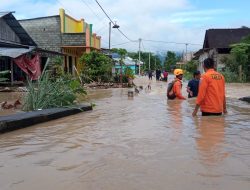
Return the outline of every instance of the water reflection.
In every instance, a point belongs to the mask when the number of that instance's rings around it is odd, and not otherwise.
[[[168,126],[173,129],[173,131],[171,137],[171,141],[177,142],[181,136],[183,124],[183,116],[182,109],[183,101],[179,100],[168,100],[167,102],[168,120],[169,118]]]
[[[226,126],[225,121],[225,117],[201,117],[200,119],[196,119],[196,128],[198,136],[199,137],[195,138],[196,143],[201,162],[205,165],[210,166],[215,166],[219,164],[223,161],[228,154],[229,153],[226,153],[224,149],[225,141],[225,128]]]
[[[250,154],[249,105],[232,98],[228,99],[229,107],[229,116],[223,117],[202,117],[192,118],[191,114],[195,103],[195,99],[184,101],[166,101],[166,83],[160,82],[152,83],[152,91],[148,92],[142,91],[132,100],[128,99],[128,89],[93,90],[90,94],[89,100],[97,105],[93,111],[79,114],[5,134],[0,136],[0,190],[21,190],[34,189],[38,190],[51,189],[58,190],[65,189],[69,190],[90,189],[116,190],[141,189],[145,190],[182,189],[200,189],[204,190],[219,189],[233,190],[238,189],[249,189],[250,183],[249,158]],[[148,85],[148,80],[143,80],[137,85]]]

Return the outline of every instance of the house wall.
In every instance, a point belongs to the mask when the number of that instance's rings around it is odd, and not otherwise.
[[[231,55],[229,54],[218,54],[217,61],[217,69],[218,71],[222,71],[225,67],[225,63],[224,65],[223,60],[225,57],[229,57]]]
[[[205,52],[199,56],[199,61],[198,68],[197,69],[202,73],[204,73],[203,64],[204,60],[209,57],[209,56],[208,52]]]
[[[69,72],[74,74],[74,69],[72,65],[76,65],[76,59],[78,63],[79,56],[79,52],[76,48],[72,49],[69,50],[71,51],[66,51],[61,47],[64,46],[84,46],[86,42],[84,33],[61,33],[61,23],[60,16],[54,16],[50,17],[46,17],[34,19],[22,20],[21,19],[20,23],[33,39],[37,44],[40,48],[58,52],[66,54],[66,56],[64,60],[65,69]]]
[[[211,59],[212,57],[215,63],[215,66],[216,70],[221,71],[225,66],[225,65],[222,61],[224,57],[229,56],[229,54],[219,54],[216,49],[212,49],[207,52],[205,52],[201,55],[200,55],[199,59],[199,63],[198,70],[202,72],[202,73],[204,72],[203,67],[203,63],[205,59],[210,57]]]
[[[21,40],[20,39],[16,34],[9,26],[2,17],[1,19],[0,17],[0,40],[11,42],[17,43],[21,43]]]
[[[225,56],[229,56],[231,54],[222,54],[218,53],[217,49],[213,49],[208,53],[210,53],[210,57],[212,57],[215,63],[215,67],[217,71],[222,71],[225,66],[225,65],[222,61]]]
[[[22,26],[28,33],[31,37],[37,44],[40,48],[58,52],[61,52],[61,48],[62,38],[60,28],[60,17],[58,16],[54,16],[50,17],[46,17],[33,19],[23,20],[19,21],[19,22]]]
[[[83,33],[63,33],[62,36],[62,46],[83,46],[83,44],[86,44],[85,34]]]
[[[95,34],[92,34],[92,24],[88,24],[83,20],[77,20],[67,15],[63,9],[61,8],[58,16],[45,17],[25,20],[21,20],[20,23],[23,27],[33,39],[37,43],[38,47],[49,50],[63,53],[67,55],[64,59],[65,70],[69,70],[69,66],[71,69],[71,61],[78,69],[79,60],[80,56],[85,52],[87,53],[91,51],[91,48],[100,49],[101,45],[101,38]],[[74,73],[74,69],[72,72]]]
[[[136,67],[135,65],[128,65],[130,66],[123,65],[122,67],[123,71],[123,75],[126,68],[128,68],[132,69],[132,70],[135,75]],[[121,67],[120,65],[116,65],[115,68],[116,72],[120,73]]]
[[[77,20],[66,14],[64,9],[60,9],[60,14],[61,28],[61,32],[64,33],[68,33],[72,34],[72,33],[76,34],[77,33],[81,33],[85,34],[85,43],[83,44],[81,44],[90,48],[100,49],[101,45],[101,38],[95,34],[93,32],[93,25],[85,22],[84,19],[78,20]],[[89,49],[88,51],[90,51]]]
[[[68,15],[66,15],[64,10],[62,9],[59,10],[59,11],[61,23],[62,23],[61,28],[61,32],[64,33],[83,33],[84,31],[84,21],[83,19],[79,20],[77,20]]]

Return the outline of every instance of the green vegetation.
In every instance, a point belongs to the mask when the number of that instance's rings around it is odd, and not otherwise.
[[[197,68],[198,62],[194,60],[190,60],[192,61],[187,62],[184,67],[184,72],[185,70],[184,74],[184,78],[187,80],[191,80],[193,77],[193,72],[197,70]]]
[[[80,59],[81,64],[83,64],[83,68],[81,72],[81,76],[82,76],[84,82],[87,83],[92,81],[105,82],[109,82],[112,78],[112,68],[111,59],[105,55],[101,53],[95,51],[91,51],[93,52],[83,54],[81,58]]]
[[[166,56],[164,64],[164,68],[165,70],[170,71],[176,68],[176,64],[179,60],[180,62],[180,57],[177,56],[175,52],[168,51]]]
[[[225,70],[221,72],[225,78],[226,82],[230,83],[237,82],[242,82],[239,77],[237,73],[235,72],[230,71],[229,68],[226,68]],[[246,80],[244,79],[243,79],[244,81]]]
[[[135,77],[132,69],[128,67],[126,68],[125,69],[124,74],[127,78],[134,79]]]
[[[120,82],[125,82],[126,82],[126,78],[125,77],[125,81],[124,81],[123,70],[124,61],[125,57],[127,54],[127,50],[125,49],[119,48],[121,49],[114,48],[113,47],[112,52],[117,53],[119,54],[120,58],[119,62],[120,64],[120,69],[121,67],[120,72]]]
[[[53,58],[52,57],[51,62],[50,68],[52,71],[54,76],[57,77],[55,76],[60,76],[64,73],[63,68],[63,58],[62,56],[58,56]]]
[[[6,71],[0,71],[0,82],[4,82],[8,80],[7,74],[8,76],[10,73],[10,71],[8,70],[4,70]]]
[[[162,69],[161,61],[159,57],[158,56],[153,54],[149,52],[145,52],[141,52],[141,61],[145,63],[144,64],[141,69],[143,71],[148,71],[149,69],[149,53],[150,53],[150,69],[153,70],[158,69]],[[129,52],[128,55],[130,57],[136,61],[139,59],[139,53],[137,52]],[[138,73],[138,71],[135,72]]]
[[[34,82],[32,81],[28,81],[27,89],[28,91],[24,98],[24,103],[23,110],[26,111],[34,111],[34,110],[51,108],[60,107],[66,107],[70,106],[75,105],[76,99],[78,94],[86,94],[85,89],[81,85],[79,81],[75,79],[73,79],[71,75],[63,75],[57,78],[52,76],[50,71],[45,71],[41,76],[38,81]]]
[[[250,80],[250,36],[249,36],[245,38],[239,43],[231,45],[232,49],[231,50],[231,55],[228,57],[223,58],[222,62],[226,64],[225,65],[226,70],[222,73],[224,74],[227,81],[228,82],[249,82]]]

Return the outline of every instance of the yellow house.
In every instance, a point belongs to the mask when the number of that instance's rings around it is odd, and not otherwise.
[[[43,17],[27,19],[19,21],[22,26],[27,32],[35,42],[38,46],[40,48],[61,53],[65,54],[64,55],[64,71],[70,73],[75,74],[76,72],[81,70],[81,64],[79,64],[79,59],[84,53],[88,53],[93,50],[100,50],[101,46],[101,37],[92,32],[93,24],[89,24],[82,19],[81,20],[77,20],[70,16],[66,14],[64,9],[59,9],[59,15]]]
[[[84,19],[78,20],[77,20],[70,16],[66,14],[64,9],[60,9],[60,13],[61,33],[67,38],[69,42],[67,44],[64,40],[64,44],[60,47],[62,47],[62,53],[69,55],[70,55],[76,60],[73,60],[74,64],[79,72],[81,70],[81,66],[79,63],[79,59],[83,53],[88,53],[93,50],[100,50],[101,46],[101,37],[96,35],[92,30],[93,26],[92,24],[88,24]],[[65,60],[65,67],[70,69],[70,65],[69,64],[71,61],[69,56],[68,56],[64,58],[69,60]],[[79,39],[79,37],[77,34],[81,37],[83,37],[79,40],[83,42],[84,43],[79,44],[79,42],[75,42]]]

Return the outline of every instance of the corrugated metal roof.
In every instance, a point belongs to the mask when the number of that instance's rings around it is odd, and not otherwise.
[[[16,19],[11,12],[0,12],[0,18],[4,19],[6,23],[10,26],[20,39],[22,45],[37,46],[35,42],[33,40],[24,29],[21,25]]]
[[[5,47],[20,48],[29,48],[29,46],[16,43],[4,41],[0,40],[0,47]]]
[[[0,12],[0,18],[6,15],[12,13],[10,12]]]
[[[250,28],[236,28],[232,29],[212,29],[206,30],[205,38],[204,41],[203,48],[230,48],[230,45],[237,43],[238,43],[245,37],[249,36],[250,34]]]
[[[33,50],[34,50],[35,47],[23,48],[12,48],[4,47],[0,47],[0,56],[4,56],[14,58],[20,57],[19,56],[29,52]]]

